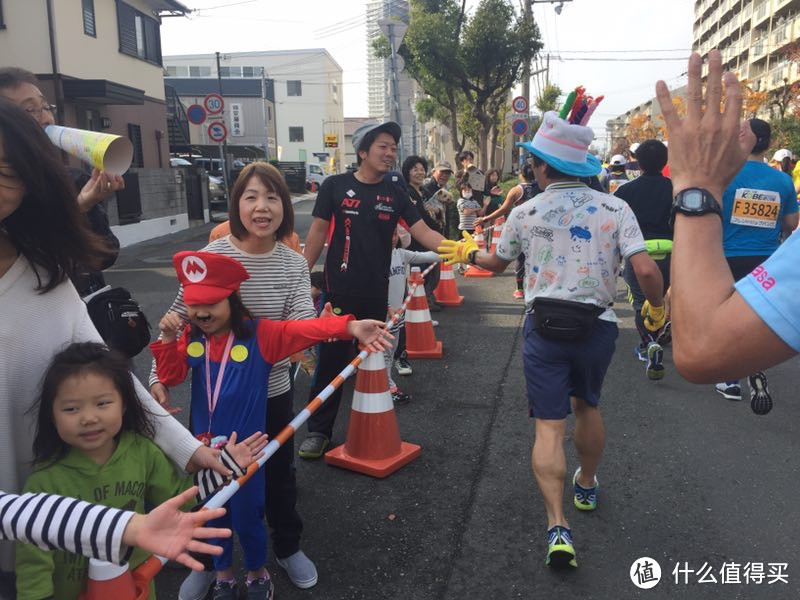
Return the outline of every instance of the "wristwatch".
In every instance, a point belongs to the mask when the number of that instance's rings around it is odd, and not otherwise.
[[[468,262],[473,265],[476,265],[476,259],[478,251],[479,250],[472,250],[468,255]]]
[[[720,206],[717,200],[712,196],[710,192],[702,188],[686,188],[674,196],[670,219],[670,225],[674,224],[676,211],[688,216],[699,216],[711,213],[716,213],[722,220],[722,215]]]

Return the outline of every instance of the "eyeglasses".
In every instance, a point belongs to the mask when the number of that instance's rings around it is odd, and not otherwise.
[[[11,167],[5,166],[0,166],[0,187],[11,189],[20,189],[23,185],[22,181],[17,174]]]
[[[51,115],[56,112],[58,107],[56,105],[48,104],[42,104],[41,106],[33,108],[25,108],[25,111],[29,114],[35,117],[40,117],[45,111],[51,114]]]

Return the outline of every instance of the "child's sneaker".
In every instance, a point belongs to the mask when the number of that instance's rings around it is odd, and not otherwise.
[[[512,293],[512,297],[515,299],[523,299],[524,297],[524,293],[521,289],[517,289]]]
[[[237,600],[238,596],[237,584],[235,580],[217,580],[213,592],[213,600]]]
[[[402,356],[395,361],[395,366],[397,371],[399,375],[403,376],[407,376],[412,374],[413,372],[412,368],[406,356]]]
[[[268,572],[262,578],[246,581],[247,594],[246,596],[247,600],[273,600],[274,592],[274,587]]]
[[[399,390],[396,386],[395,388],[390,389],[391,396],[394,404],[399,405],[403,405],[409,403],[411,399],[410,395]]]

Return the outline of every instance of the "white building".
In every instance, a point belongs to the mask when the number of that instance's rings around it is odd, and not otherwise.
[[[323,164],[328,172],[343,170],[344,160],[343,148],[344,130],[342,84],[342,69],[325,49],[308,49],[253,52],[227,53],[221,55],[219,74],[223,80],[234,79],[262,80],[262,75],[274,84],[274,103],[266,121],[274,122],[275,154],[270,151],[270,157],[285,161],[301,161],[314,164]],[[171,82],[184,78],[217,80],[217,54],[204,54],[164,56],[164,64]],[[231,113],[226,109],[225,119],[229,134],[227,140],[228,145],[253,144],[263,147],[265,138],[263,110],[253,107],[249,108],[243,100],[242,105],[244,136],[231,135]],[[205,128],[197,127],[191,130],[191,144],[206,144],[207,140]],[[256,141],[249,139],[252,131]]]

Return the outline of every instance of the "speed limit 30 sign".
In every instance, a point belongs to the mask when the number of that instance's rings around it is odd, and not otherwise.
[[[223,111],[224,107],[224,101],[221,95],[214,93],[212,93],[205,96],[203,104],[208,114],[211,115],[219,114]]]

